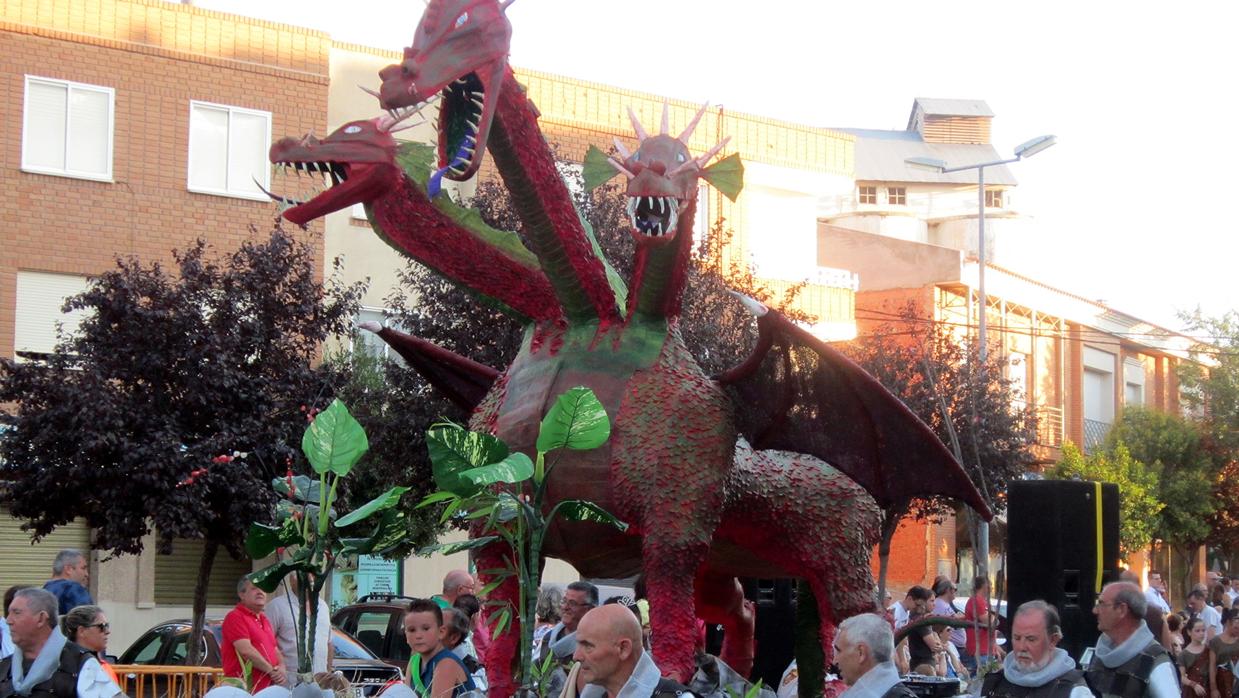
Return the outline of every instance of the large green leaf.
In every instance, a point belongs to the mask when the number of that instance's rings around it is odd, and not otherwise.
[[[477,488],[483,488],[491,484],[500,483],[517,484],[529,479],[533,476],[534,468],[532,460],[523,453],[518,452],[510,454],[501,461],[464,471],[459,474],[461,480],[470,484]]]
[[[610,434],[610,423],[604,408],[590,388],[577,386],[560,395],[541,423],[536,445],[538,451],[545,453],[557,448],[584,450],[596,448],[606,442]]]
[[[305,432],[302,442],[302,448],[316,473],[322,474],[329,471],[339,476],[347,475],[355,464],[368,450],[368,442],[364,429],[352,416],[342,402],[336,399],[324,410],[317,415]]]
[[[469,431],[456,424],[445,424],[434,427],[427,431],[426,440],[436,484],[440,490],[453,492],[463,496],[468,496],[478,491],[479,487],[461,479],[460,474],[465,471],[500,461],[509,455],[509,449],[502,441],[490,435]]]
[[[293,497],[303,502],[319,503],[321,496],[320,480],[304,475],[297,475],[292,478]],[[290,492],[288,477],[276,477],[272,482],[274,490],[283,497],[288,497]]]
[[[278,526],[272,526],[256,523],[251,523],[245,542],[245,547],[250,558],[256,560],[264,558],[272,554],[279,548],[302,544],[305,542],[295,519],[290,518]]]
[[[417,551],[417,556],[427,556],[437,553],[443,555],[450,555],[459,552],[485,546],[500,539],[493,535],[461,541],[449,543],[438,543],[423,547]]]
[[[371,555],[384,555],[404,543],[408,534],[404,513],[394,508],[389,508],[383,511],[373,532],[370,536],[363,538],[347,538],[341,539],[342,547],[337,556],[362,554]]]
[[[364,519],[379,511],[395,506],[402,495],[411,488],[404,486],[396,486],[335,521],[334,525],[338,528],[342,528]]]
[[[252,584],[268,593],[273,593],[285,577],[298,569],[299,565],[284,561],[280,561],[274,564],[250,574],[249,578]]]
[[[414,508],[419,509],[423,508],[449,500],[459,498],[459,495],[449,491],[438,491],[428,495],[419,502]]]
[[[548,517],[548,525],[553,517],[558,516],[571,521],[578,521],[608,524],[622,531],[626,531],[629,526],[625,523],[595,503],[583,500],[563,500],[554,507]]]

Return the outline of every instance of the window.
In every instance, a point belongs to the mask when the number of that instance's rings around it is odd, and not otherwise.
[[[985,206],[988,208],[1001,208],[1003,205],[1003,190],[991,190],[987,189],[985,193]]]
[[[858,186],[858,203],[863,204],[877,204],[877,186]]]
[[[110,88],[30,76],[26,76],[22,139],[22,171],[105,181],[111,181],[112,174],[114,108],[114,90]]]
[[[188,189],[194,192],[266,201],[268,197],[258,187],[270,188],[270,167],[267,160],[271,128],[271,114],[266,112],[191,101],[189,149]]]
[[[74,333],[87,311],[77,310],[67,314],[62,312],[62,307],[66,299],[87,290],[88,280],[83,276],[27,271],[19,271],[17,275],[15,328],[14,348],[16,352],[54,353],[58,338],[58,326],[66,338]]]
[[[891,205],[906,205],[906,195],[907,197],[906,187],[887,187],[887,203]]]

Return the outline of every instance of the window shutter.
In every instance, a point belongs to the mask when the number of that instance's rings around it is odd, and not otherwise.
[[[49,353],[54,351],[57,340],[57,322],[62,323],[66,335],[74,333],[87,311],[79,310],[68,314],[62,313],[61,308],[66,298],[77,294],[87,289],[88,281],[86,277],[72,275],[25,271],[19,271],[17,277],[14,351]]]
[[[189,189],[219,193],[227,190],[228,128],[229,115],[226,110],[196,104],[191,106],[190,131],[189,177]]]
[[[68,137],[69,146],[66,167],[67,171],[105,177],[111,177],[111,163],[110,152],[111,96],[110,92],[77,86],[73,86],[69,93],[70,103]]]
[[[170,555],[156,554],[155,561],[154,599],[157,605],[191,605],[200,563],[205,547],[202,540],[175,539]],[[214,606],[232,606],[237,603],[236,586],[241,576],[250,573],[253,568],[251,560],[235,560],[221,547],[216,555],[207,587],[207,604]]]
[[[22,520],[13,518],[6,508],[0,508],[0,579],[6,589],[13,584],[28,584],[40,587],[51,578],[52,563],[61,549],[77,549],[88,555],[90,550],[90,531],[81,518],[59,527],[37,544],[32,544],[30,533],[21,529]]]
[[[25,119],[23,130],[23,156],[22,167],[39,170],[63,170],[65,166],[66,143],[65,136],[68,91],[65,85],[45,82],[27,78],[26,102],[24,113]]]

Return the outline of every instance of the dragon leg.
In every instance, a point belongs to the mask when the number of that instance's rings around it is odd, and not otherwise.
[[[682,683],[687,683],[695,672],[696,623],[693,600],[694,576],[705,560],[708,550],[708,543],[704,541],[690,545],[668,541],[656,535],[647,535],[643,543],[643,563],[650,605],[652,648],[655,661],[664,676],[669,676]]]
[[[724,631],[724,636],[720,659],[742,676],[748,676],[752,669],[755,646],[755,605],[744,597],[742,587],[736,577],[707,570],[698,575],[695,587],[696,613],[704,622],[722,624]]]

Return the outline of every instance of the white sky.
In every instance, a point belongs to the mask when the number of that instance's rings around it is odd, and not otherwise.
[[[1175,312],[1201,305],[1211,314],[1239,308],[1239,216],[1239,148],[1235,135],[1239,2],[1152,2],[967,0],[854,2],[705,0],[518,0],[508,11],[514,27],[511,61],[514,65],[820,126],[904,129],[915,96],[984,99],[995,113],[992,140],[1002,155],[1037,134],[1056,134],[1057,146],[1011,167],[1018,180],[1017,208],[1036,217],[1040,253],[1022,269],[1047,282],[1177,330]],[[423,6],[418,0],[351,0],[335,3],[307,0],[194,0],[198,6],[326,30],[337,40],[396,50],[409,43]]]

